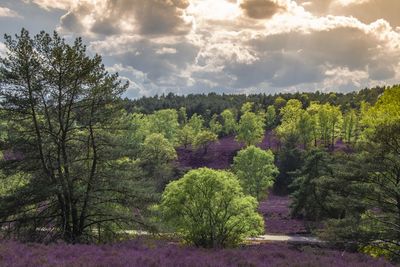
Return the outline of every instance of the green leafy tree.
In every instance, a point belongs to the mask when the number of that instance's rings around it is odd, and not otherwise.
[[[179,180],[169,183],[162,196],[161,204],[158,207],[162,220],[174,228],[184,239],[193,244],[200,247],[211,248],[218,248],[237,245],[247,237],[257,235],[262,233],[264,229],[264,225],[262,217],[256,212],[257,206],[257,202],[255,198],[244,194],[236,176],[229,172],[213,170],[205,168],[190,171]]]
[[[328,184],[329,180],[333,180],[333,170],[331,165],[332,159],[326,151],[317,148],[311,149],[313,150],[308,151],[305,157],[303,166],[294,174],[295,178],[293,182],[290,186],[293,191],[291,197],[293,201],[291,207],[293,215],[304,217],[309,220],[315,220],[317,221],[326,218],[332,218],[338,213],[331,208],[329,204],[332,200],[330,197]]]
[[[0,197],[0,229],[7,225],[8,235],[38,241],[45,239],[63,239],[68,242],[88,242],[102,237],[106,233],[115,233],[121,228],[133,227],[135,222],[144,222],[141,218],[134,216],[133,207],[144,210],[146,198],[134,189],[138,186],[137,164],[127,156],[128,151],[121,150],[123,145],[120,139],[120,112],[117,104],[127,85],[122,84],[116,75],[110,74],[105,70],[100,56],[89,57],[81,39],[77,39],[70,45],[55,32],[52,36],[43,32],[32,38],[24,28],[17,37],[5,36],[5,43],[9,51],[0,61],[0,105],[12,123],[8,128],[13,134],[13,138],[8,141],[15,151],[20,151],[24,155],[18,160],[0,162],[5,178],[2,182],[6,183],[16,175],[22,175],[25,182],[10,194]]]
[[[197,114],[194,114],[189,120],[187,125],[191,127],[196,135],[200,133],[204,128],[204,120],[202,116]]]
[[[315,122],[309,113],[303,110],[301,110],[297,123],[297,129],[299,137],[299,140],[306,150],[313,139],[313,135],[315,126]]]
[[[297,135],[288,136],[278,154],[278,159],[277,164],[279,171],[279,173],[274,184],[274,192],[281,194],[286,194],[292,191],[289,186],[292,182],[294,178],[294,172],[302,167],[303,161],[303,156],[302,151],[298,148],[298,144],[299,140]]]
[[[189,126],[191,125],[184,125],[179,131],[178,138],[178,142],[179,144],[184,146],[184,148],[186,148],[194,142],[195,138],[196,137],[195,132],[192,127]]]
[[[236,139],[240,142],[244,142],[246,146],[253,145],[260,143],[263,139],[264,135],[264,118],[252,112],[245,112],[241,117],[237,129],[237,134]]]
[[[269,130],[274,128],[276,124],[276,110],[274,106],[273,105],[269,105],[266,112],[266,129],[268,129]]]
[[[229,135],[235,133],[237,128],[237,125],[235,115],[231,110],[227,109],[221,113],[221,115],[223,123],[223,132],[225,135]]]
[[[348,143],[353,143],[357,141],[359,128],[358,117],[355,110],[351,109],[345,116],[344,115],[342,128],[343,128],[342,132],[343,140]]]
[[[277,133],[279,137],[283,140],[287,139],[288,136],[297,135],[299,134],[298,129],[298,123],[300,115],[302,112],[302,104],[299,100],[295,99],[290,99],[283,108],[282,107],[280,113],[281,119],[281,123],[277,128]]]
[[[141,154],[141,160],[143,168],[147,172],[147,176],[152,178],[156,183],[158,189],[162,191],[166,183],[168,183],[172,175],[172,170],[171,165],[172,161],[176,160],[177,154],[172,144],[161,134],[150,134],[145,140],[143,146],[143,150]]]
[[[203,148],[204,155],[205,154],[206,154],[208,150],[209,145],[213,142],[215,142],[218,138],[218,136],[212,132],[208,130],[203,130],[196,135],[194,140],[193,143],[193,147],[196,149]]]
[[[280,96],[278,96],[274,101],[274,105],[276,110],[280,111],[281,108],[285,106],[287,101],[283,98]]]
[[[175,145],[177,142],[177,134],[179,130],[178,114],[176,110],[170,109],[165,109],[163,110],[159,110],[148,116],[148,126],[151,133],[159,133],[163,135],[170,142]]]
[[[254,103],[252,102],[247,102],[243,104],[240,111],[241,111],[241,114],[244,114],[248,112],[253,112],[254,107]]]
[[[218,119],[218,115],[216,114],[214,114],[211,119],[209,125],[210,130],[215,134],[218,136],[221,134],[223,127],[221,123],[220,123]]]
[[[187,122],[187,112],[185,107],[181,107],[180,109],[179,107],[178,114],[178,120],[180,125],[182,126],[186,124]]]
[[[239,179],[242,186],[246,194],[249,194],[261,201],[267,193],[267,189],[272,188],[276,175],[278,174],[278,170],[274,163],[274,156],[271,150],[266,151],[254,146],[250,146],[240,151],[234,159],[233,166],[233,170]]]

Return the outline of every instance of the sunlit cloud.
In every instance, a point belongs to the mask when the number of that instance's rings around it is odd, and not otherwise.
[[[190,93],[215,91],[220,92],[263,92],[270,93],[303,90],[328,90],[347,91],[371,85],[400,82],[400,20],[396,12],[400,6],[399,0],[323,0],[167,0],[102,0],[64,0],[60,1],[42,0],[25,0],[27,8],[40,8],[50,12],[61,12],[59,20],[55,22],[55,29],[67,36],[83,36],[88,44],[89,52],[102,54],[110,70],[118,71],[123,78],[132,82],[127,95],[133,97],[169,92]]]

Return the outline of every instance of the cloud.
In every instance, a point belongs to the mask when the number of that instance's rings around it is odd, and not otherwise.
[[[281,92],[304,90],[331,90],[344,91],[373,85],[400,82],[400,28],[396,28],[400,21],[396,13],[400,8],[400,1],[396,0],[189,0],[63,0],[59,1],[41,0],[29,0],[49,12],[63,12],[58,27],[63,34],[82,35],[88,43],[90,53],[102,54],[109,71],[118,71],[123,79],[130,81],[131,85],[126,95],[132,97],[170,92],[181,93],[199,93],[212,91],[232,93]]]
[[[126,33],[132,34],[151,35],[183,35],[187,33],[191,30],[192,25],[189,17],[187,17],[185,11],[189,4],[187,0],[123,0],[87,1],[72,2],[59,5],[65,7],[69,6],[68,12],[62,17],[61,21],[60,30],[64,32],[68,32],[104,35],[114,35]],[[46,2],[49,0],[41,0]]]
[[[28,3],[31,2],[35,3],[37,5],[42,8],[50,11],[52,9],[56,9],[67,10],[71,8],[73,6],[77,4],[79,0],[23,0]]]
[[[0,18],[2,17],[6,17],[11,18],[20,17],[20,15],[16,12],[15,11],[10,9],[6,7],[1,7],[0,5]]]
[[[400,1],[396,0],[311,0],[295,0],[309,11],[316,15],[320,15],[351,16],[356,18],[365,23],[371,23],[377,20],[382,19],[386,20],[393,26],[400,26],[400,17],[398,14],[398,10],[400,10]]]
[[[243,0],[240,4],[240,6],[248,17],[256,19],[268,19],[275,15],[276,14],[281,11],[284,11],[286,8],[275,1],[273,0]]]

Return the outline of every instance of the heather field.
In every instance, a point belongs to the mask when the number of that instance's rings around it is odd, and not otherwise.
[[[216,169],[225,169],[229,168],[231,164],[234,157],[238,151],[244,147],[244,145],[236,141],[234,136],[228,136],[222,138],[215,142],[213,142],[208,146],[207,153],[201,150],[194,151],[194,153],[192,149],[179,148],[177,149],[178,155],[178,163],[180,167],[187,168],[194,168],[206,167]],[[272,131],[267,131],[264,136],[263,141],[257,146],[263,149],[271,149],[274,151],[278,149],[280,142]]]
[[[326,248],[285,244],[281,243],[277,244],[266,244],[241,247],[233,249],[215,250],[208,250],[171,244],[160,241],[152,241],[136,240],[110,245],[77,245],[55,244],[49,246],[38,244],[24,244],[13,242],[6,242],[0,243],[0,266],[63,266],[67,267],[82,266],[169,266],[213,266],[217,267],[230,266],[328,266],[334,267],[347,266],[393,266],[380,259],[372,259],[366,255],[334,250]]]

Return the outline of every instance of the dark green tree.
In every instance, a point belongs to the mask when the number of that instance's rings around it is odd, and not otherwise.
[[[52,35],[42,32],[32,38],[24,28],[15,38],[5,35],[5,43],[8,50],[6,56],[0,60],[0,105],[12,123],[9,130],[13,136],[8,141],[14,150],[22,154],[22,158],[0,162],[5,175],[0,183],[6,183],[17,174],[23,175],[24,183],[11,193],[0,197],[0,219],[1,229],[13,236],[34,240],[63,239],[69,242],[91,241],[96,238],[102,239],[106,235],[117,232],[121,228],[128,228],[135,222],[141,222],[141,216],[135,216],[133,211],[140,207],[144,200],[134,190],[139,179],[136,175],[137,165],[134,160],[130,160],[119,139],[120,133],[118,99],[128,86],[121,83],[116,74],[110,74],[105,70],[100,56],[88,57],[81,39],[77,38],[71,46],[56,33]]]

